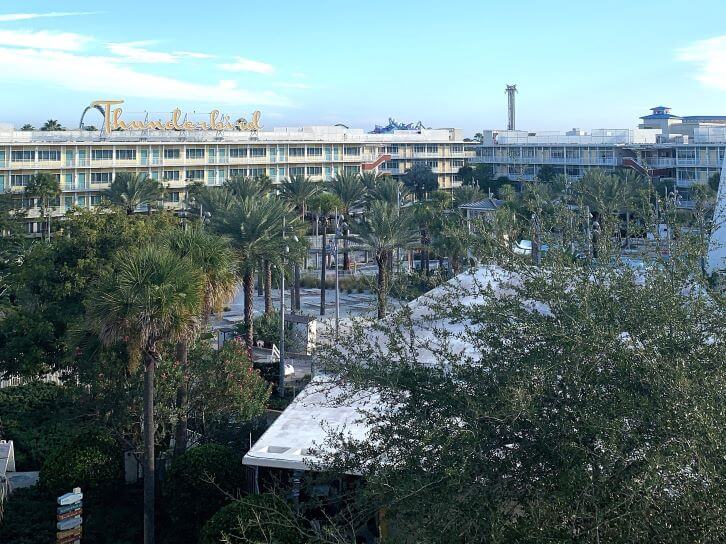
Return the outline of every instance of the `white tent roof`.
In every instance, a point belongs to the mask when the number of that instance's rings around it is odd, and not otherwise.
[[[366,425],[360,421],[360,409],[378,402],[375,393],[359,393],[343,402],[339,401],[345,392],[337,379],[321,375],[316,377],[281,414],[244,457],[244,465],[307,470],[315,459],[311,451],[324,447],[329,431],[344,431],[356,439],[364,439],[367,433]],[[424,365],[433,365],[438,362],[431,349],[440,339],[439,331],[445,329],[455,336],[448,339],[450,349],[475,357],[475,350],[469,345],[455,338],[456,333],[464,332],[467,323],[453,323],[434,314],[432,305],[438,303],[462,305],[472,305],[483,302],[481,287],[488,286],[495,294],[506,292],[512,284],[518,281],[512,274],[498,267],[491,266],[460,274],[445,284],[416,299],[408,304],[413,322],[413,341],[418,350],[418,362]],[[368,339],[373,345],[385,346],[386,336],[382,331],[372,330]]]
[[[722,166],[716,206],[714,214],[714,227],[710,241],[708,259],[708,271],[711,273],[726,272],[726,157],[724,157],[724,161]]]

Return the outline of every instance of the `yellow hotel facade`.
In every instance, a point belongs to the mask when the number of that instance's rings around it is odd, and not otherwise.
[[[166,189],[165,206],[172,208],[184,207],[185,188],[192,182],[199,182],[217,187],[230,177],[268,175],[275,184],[292,175],[304,175],[320,182],[342,172],[373,172],[401,176],[418,161],[427,164],[437,176],[440,188],[452,188],[459,185],[457,173],[471,152],[466,151],[462,133],[460,129],[434,129],[394,130],[388,133],[376,134],[337,125],[253,130],[120,130],[108,132],[102,130],[20,131],[0,125],[0,187],[2,191],[22,194],[32,175],[47,171],[59,180],[62,192],[51,212],[58,217],[75,206],[86,208],[100,204],[102,192],[119,172],[139,172],[162,181]],[[28,233],[40,232],[38,202],[26,201],[24,205],[28,210]]]

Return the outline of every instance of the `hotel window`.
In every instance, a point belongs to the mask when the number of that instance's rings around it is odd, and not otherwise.
[[[307,155],[313,157],[322,157],[322,153],[323,153],[322,147],[307,147]]]
[[[463,167],[464,165],[464,159],[453,159],[451,162],[452,167],[458,168],[459,167]]]
[[[38,150],[38,161],[60,161],[60,150]]]
[[[451,152],[454,153],[461,153],[465,150],[464,149],[463,145],[452,145],[451,148]]]
[[[240,177],[245,177],[247,174],[247,169],[245,168],[230,168],[229,173],[231,178]]]
[[[392,160],[384,163],[384,169],[391,170],[397,170],[399,167],[399,161],[397,160]]]
[[[350,166],[346,165],[345,167],[344,165],[344,173],[353,174],[361,172],[359,166]]]
[[[251,148],[251,156],[254,157],[265,157],[266,155],[266,148],[262,147],[255,147]]]
[[[322,174],[322,167],[320,166],[313,166],[311,167],[307,167],[307,172],[308,176],[321,176]]]
[[[425,153],[426,151],[426,146],[424,145],[414,145],[414,152],[417,153]]]
[[[289,169],[291,177],[292,176],[304,176],[305,174],[305,168],[303,167],[290,167]]]
[[[305,154],[305,149],[301,147],[291,147],[289,150],[289,156],[292,157],[303,157]]]
[[[17,151],[13,150],[11,156],[11,160],[15,162],[33,162],[35,159],[35,150],[19,150]]]
[[[360,154],[360,147],[356,146],[345,146],[344,149],[344,154],[346,155],[355,156],[359,156]]]
[[[110,183],[112,180],[112,172],[91,172],[91,183]]]
[[[87,206],[86,205],[86,196],[78,196],[77,199],[78,206],[83,207]]]
[[[438,153],[438,145],[428,145],[427,148],[427,152],[430,153]]]
[[[100,195],[92,195],[90,198],[90,202],[92,206],[96,206],[100,204],[102,199],[102,196]]]
[[[163,173],[163,180],[168,181],[176,181],[180,180],[180,171],[178,170],[164,170]]]
[[[385,152],[389,154],[397,154],[399,151],[399,149],[397,145],[392,145],[390,146],[386,146],[385,148]]]
[[[203,180],[204,178],[204,170],[200,169],[196,169],[192,170],[186,170],[186,179],[191,180]]]
[[[113,151],[110,149],[93,149],[91,152],[91,156],[92,160],[112,160],[113,156]]]
[[[205,153],[204,148],[188,148],[186,151],[186,158],[189,159],[203,159],[205,155]]]
[[[564,148],[552,148],[550,151],[550,158],[555,159],[564,159],[565,157],[565,152]]]
[[[179,159],[180,157],[180,150],[175,148],[173,149],[164,149],[163,151],[163,155],[164,159]]]
[[[229,157],[233,158],[246,157],[247,157],[248,153],[247,152],[247,148],[230,148],[229,153]]]
[[[425,165],[433,169],[438,167],[438,161],[434,160],[425,160],[427,161],[423,161]]]
[[[265,168],[251,168],[250,171],[250,176],[253,177],[261,177],[266,175],[266,171]]]
[[[68,196],[64,197],[64,204],[65,208],[72,208],[73,206],[73,197],[71,196]]]
[[[164,200],[168,202],[179,202],[180,200],[180,193],[178,192],[169,192],[164,195]]]
[[[11,177],[11,186],[19,187],[17,186],[23,187],[27,186],[27,185],[30,180],[32,176],[31,174],[12,174]]]
[[[524,147],[526,148],[522,148],[522,157],[525,158],[534,158],[535,156],[535,149],[530,147]]]
[[[136,149],[116,149],[116,160],[136,160]]]
[[[284,167],[280,167],[279,169],[278,167],[278,175],[282,177],[286,176],[285,175],[285,169]]]
[[[580,170],[579,166],[568,165],[566,168],[566,174],[569,176],[579,176],[580,174]]]

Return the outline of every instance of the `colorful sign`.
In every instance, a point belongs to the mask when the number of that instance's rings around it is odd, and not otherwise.
[[[169,119],[147,120],[142,121],[138,120],[126,121],[122,120],[123,109],[119,107],[112,107],[118,104],[122,104],[124,100],[96,100],[89,107],[102,109],[104,113],[104,129],[106,133],[122,130],[198,131],[256,131],[261,129],[260,118],[262,113],[255,111],[249,121],[243,118],[232,121],[228,115],[223,114],[217,109],[210,111],[207,121],[194,122],[185,120],[187,116],[182,116],[182,112],[178,107],[173,110]]]
[[[83,520],[82,515],[82,502],[83,494],[80,488],[76,487],[72,492],[62,495],[57,498],[57,513],[56,517],[57,523],[56,544],[80,544],[80,540],[82,532],[82,524]]]

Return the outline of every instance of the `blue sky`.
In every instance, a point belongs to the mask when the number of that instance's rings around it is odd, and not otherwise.
[[[570,128],[632,127],[648,108],[662,104],[671,106],[677,114],[726,114],[726,1],[718,0],[671,1],[667,0],[432,1],[241,1],[46,1],[0,1],[0,120],[20,125],[28,121],[36,125],[51,117],[74,127],[83,108],[94,99],[123,99],[126,113],[146,111],[167,112],[176,107],[205,113],[216,107],[236,117],[260,109],[265,127],[339,123],[366,128],[385,123],[389,115],[405,122],[422,120],[428,126],[462,127],[468,132],[506,126],[505,84],[518,84],[518,127],[534,130],[560,130]]]

